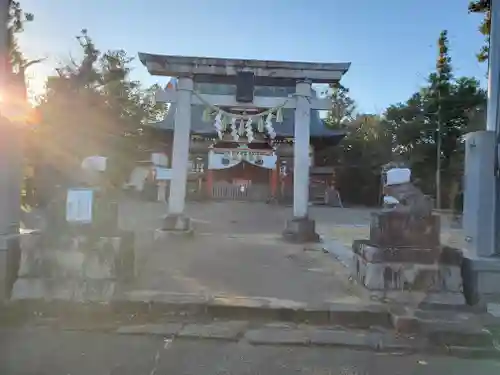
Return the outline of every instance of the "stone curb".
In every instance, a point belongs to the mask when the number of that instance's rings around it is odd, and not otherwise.
[[[339,303],[326,303],[314,306],[292,301],[281,301],[272,299],[247,297],[232,297],[220,296],[208,297],[200,295],[153,292],[132,292],[107,302],[93,301],[73,301],[61,299],[19,299],[6,302],[3,306],[4,310],[16,311],[20,314],[29,314],[35,311],[52,316],[62,316],[84,314],[103,314],[159,316],[160,315],[197,316],[222,319],[241,320],[275,321],[298,322],[323,325],[338,325],[365,329],[374,326],[390,328],[391,324],[389,312],[383,305],[366,305]]]
[[[110,302],[75,302],[59,300],[18,300],[7,303],[0,307],[0,319],[5,321],[42,316],[57,320],[85,321],[90,327],[97,321],[123,321],[130,317],[139,317],[145,322],[153,322],[161,318],[170,317],[195,322],[211,320],[250,321],[258,323],[273,322],[305,323],[318,326],[340,326],[348,328],[369,330],[379,326],[388,329],[396,328],[396,332],[410,334],[414,333],[427,342],[424,346],[420,341],[417,346],[431,347],[438,351],[463,356],[483,356],[500,355],[492,346],[492,337],[489,331],[479,329],[457,331],[456,325],[438,325],[431,329],[401,329],[404,325],[402,321],[396,321],[394,312],[389,312],[387,306],[329,303],[315,306],[289,301],[278,301],[262,298],[217,296],[211,297],[189,294],[179,294],[152,292],[136,292],[125,295],[128,299],[118,298]],[[255,330],[246,331],[244,337],[249,343],[271,345],[324,345],[328,346],[345,345],[371,348],[377,350],[377,345],[392,350],[423,350],[411,348],[417,341],[408,342],[402,339],[387,342],[373,334],[367,338],[359,336],[355,337],[329,330],[309,331],[305,334],[303,330],[284,330],[280,327],[266,327],[266,332],[273,331],[271,336]],[[179,337],[188,338],[236,339],[241,333],[242,329],[211,326],[203,334],[197,324],[191,328],[187,327]],[[178,325],[171,327],[169,332],[165,327],[156,327],[148,325],[149,332],[144,332],[138,327],[136,334],[160,334],[167,335],[177,333]],[[130,327],[119,333],[135,334]],[[413,317],[407,323],[416,323]]]
[[[229,320],[190,319],[186,316],[177,316],[169,317],[164,314],[148,316],[146,320],[133,314],[118,319],[111,304],[82,304],[78,306],[50,303],[59,314],[56,318],[50,315],[44,315],[45,311],[28,309],[34,307],[31,303],[22,310],[30,318],[35,318],[33,322],[35,326],[51,326],[61,330],[102,332],[129,335],[154,335],[174,339],[206,339],[239,342],[255,345],[263,345],[343,347],[362,350],[396,353],[419,353],[448,355],[469,358],[500,358],[500,352],[491,345],[468,347],[459,344],[451,345],[439,344],[425,335],[404,336],[388,329],[375,328],[363,330],[330,325],[314,325],[278,322],[268,323],[261,321],[239,319]],[[26,326],[26,321],[16,320],[9,327],[21,325]],[[10,310],[12,316],[19,320],[19,310]],[[6,309],[0,309],[0,320],[5,320]]]
[[[408,354],[423,353],[433,355],[447,355],[464,358],[499,358],[500,352],[493,347],[437,346],[426,339],[400,336],[390,332],[386,332],[351,330],[344,330],[332,327],[321,327],[287,326],[282,323],[278,323],[252,327],[249,322],[241,321],[221,321],[209,323],[191,323],[183,324],[179,323],[149,324],[133,326],[122,326],[114,332],[118,334],[141,335],[157,335],[170,339],[207,339],[240,342],[256,346],[260,345],[271,346],[344,347],[359,350],[367,350],[386,353],[393,353]]]
[[[338,303],[325,303],[314,306],[292,301],[282,301],[260,297],[238,297],[216,296],[210,297],[197,295],[161,293],[145,294],[131,292],[126,299],[118,299],[112,303],[120,309],[127,311],[143,311],[160,313],[169,312],[177,312],[192,315],[205,315],[213,318],[247,320],[281,321],[294,322],[306,322],[312,324],[333,324],[361,328],[367,328],[371,326],[391,327],[390,316],[388,311],[384,306],[372,304],[365,305]]]

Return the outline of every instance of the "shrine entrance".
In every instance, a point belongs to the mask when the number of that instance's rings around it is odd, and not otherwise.
[[[190,230],[190,219],[185,214],[185,204],[189,154],[194,108],[204,108],[202,112],[203,122],[211,123],[218,138],[209,152],[209,160],[206,178],[208,189],[213,195],[218,183],[215,179],[221,175],[220,169],[231,169],[237,166],[242,169],[232,171],[260,174],[255,168],[267,169],[269,177],[267,191],[271,199],[276,194],[281,168],[278,164],[276,154],[278,128],[288,126],[293,143],[293,162],[289,164],[293,169],[293,216],[287,222],[283,234],[286,239],[300,242],[317,240],[314,222],[308,215],[310,158],[311,118],[313,110],[329,110],[331,106],[330,98],[318,98],[311,84],[336,84],[349,68],[350,63],[311,63],[245,60],[156,55],[139,53],[140,60],[147,68],[150,74],[173,77],[175,83],[156,93],[156,101],[171,103],[175,121],[172,152],[172,175],[167,216],[162,230]],[[231,192],[222,194],[218,189],[215,193],[237,198],[248,197],[248,181],[244,174],[240,181],[232,182]],[[208,93],[201,90],[202,85],[221,84],[231,88],[227,93]],[[218,143],[232,142],[238,146],[226,150],[219,148]],[[267,96],[255,95],[266,91]],[[257,144],[267,147],[251,147]],[[238,196],[235,187],[240,191]],[[274,90],[264,90],[270,87]]]

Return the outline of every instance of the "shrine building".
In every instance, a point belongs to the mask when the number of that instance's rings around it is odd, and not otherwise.
[[[264,201],[275,198],[284,201],[293,201],[294,139],[294,108],[263,108],[242,106],[213,106],[208,103],[192,104],[187,197],[195,198]],[[322,156],[329,148],[337,146],[345,135],[345,131],[328,129],[317,110],[311,110],[309,155],[310,159],[310,199],[320,199],[326,188],[334,182],[334,165]],[[161,121],[149,124],[145,130],[153,141],[150,146],[152,153],[164,153],[169,167],[172,159],[172,149],[175,121],[176,103],[171,103],[167,116]],[[251,96],[281,98],[292,98],[296,90],[295,81],[288,85],[269,80],[254,86],[250,83],[246,89],[251,91]],[[193,91],[202,95],[229,96],[237,95],[238,87],[236,83],[194,81]],[[223,129],[218,130],[214,122],[219,110],[223,111],[223,115],[227,115],[227,122]],[[246,119],[233,118],[242,114],[256,117],[249,132]],[[175,92],[176,78],[170,80],[165,90]],[[312,89],[312,95],[316,95]]]

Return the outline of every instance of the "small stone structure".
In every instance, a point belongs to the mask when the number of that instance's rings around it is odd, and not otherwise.
[[[87,173],[83,179],[82,186],[75,189],[61,190],[56,199],[48,208],[45,214],[47,225],[44,231],[33,232],[29,242],[21,243],[20,250],[20,258],[16,281],[13,286],[11,300],[59,300],[77,302],[101,302],[110,301],[117,292],[119,283],[124,282],[134,277],[134,233],[118,229],[118,205],[113,198],[113,194],[106,186],[103,173]],[[106,168],[99,165],[97,169],[87,168],[87,172],[103,172]],[[95,158],[102,163],[103,157]],[[83,194],[75,197],[75,192]]]
[[[44,246],[42,232],[30,238],[30,243],[21,244],[21,256],[17,279],[13,286],[12,300],[62,300],[78,302],[95,301],[109,301],[116,294],[118,284],[133,277],[133,233],[124,233],[108,237],[98,237],[93,240],[90,236],[80,235],[72,236],[60,241],[58,247]]]
[[[372,220],[370,228],[370,238],[366,240],[355,240],[352,246],[353,254],[351,266],[351,276],[367,289],[372,297],[377,299],[392,300],[403,303],[453,305],[464,305],[465,301],[462,291],[462,278],[461,274],[462,258],[462,252],[456,249],[440,245],[439,235],[440,231],[440,218],[436,214],[425,217],[416,217],[403,212],[391,211],[372,213]]]

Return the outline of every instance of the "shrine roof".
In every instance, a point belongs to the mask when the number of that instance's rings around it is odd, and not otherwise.
[[[177,77],[184,76],[194,76],[195,81],[215,82],[236,76],[242,70],[254,72],[256,84],[270,85],[289,84],[298,80],[308,80],[314,83],[323,83],[328,84],[338,82],[348,70],[351,64],[346,62],[336,63],[300,62],[241,59],[229,59],[205,57],[196,57],[163,55],[144,53],[139,53],[139,59],[152,75]]]
[[[317,138],[330,139],[335,145],[345,137],[345,131],[329,129],[319,115],[319,111],[312,111],[311,116],[310,134],[311,138]],[[196,135],[205,136],[216,136],[216,132],[214,127],[213,122],[203,122],[203,116],[204,106],[196,105],[192,105],[192,111],[191,132]],[[294,109],[283,109],[283,122],[277,124],[273,119],[273,126],[278,137],[283,138],[293,137],[294,133]],[[159,130],[174,131],[175,104],[172,104],[164,120],[156,123],[151,123],[150,126]]]

